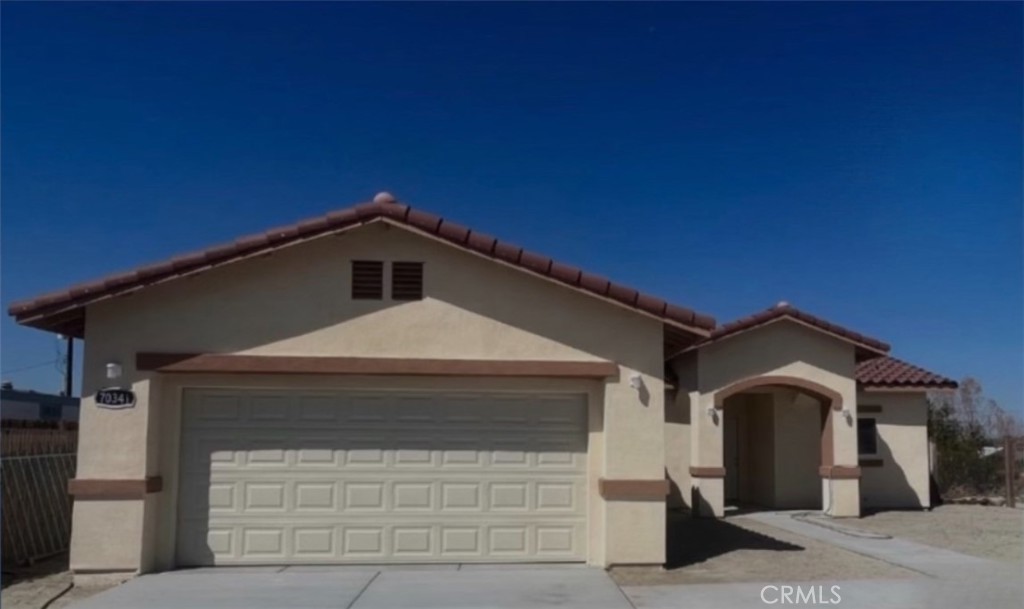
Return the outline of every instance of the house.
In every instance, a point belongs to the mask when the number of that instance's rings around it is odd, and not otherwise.
[[[79,417],[79,398],[68,396],[51,394],[29,390],[16,389],[10,382],[4,382],[0,392],[0,420],[5,421],[77,421]]]
[[[594,565],[663,564],[666,556],[666,510],[686,506],[699,515],[720,516],[731,502],[825,510],[836,517],[858,516],[862,506],[929,506],[925,391],[955,387],[952,381],[890,357],[888,345],[783,304],[738,322],[719,326],[714,319],[402,204],[383,192],[367,203],[10,306],[19,324],[85,339],[79,469],[68,490],[75,496],[71,566],[77,573],[116,574],[198,565],[322,563],[579,561]],[[109,387],[132,391],[132,407],[98,407],[96,396]]]

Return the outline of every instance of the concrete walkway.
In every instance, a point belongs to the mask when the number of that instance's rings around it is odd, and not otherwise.
[[[736,609],[763,607],[767,604],[838,605],[851,609],[868,608],[891,609],[960,609],[967,606],[982,609],[1020,608],[1024,592],[1019,566],[970,556],[901,539],[884,538],[856,528],[856,521],[833,520],[819,517],[801,517],[791,512],[769,512],[744,516],[759,522],[915,571],[921,576],[909,579],[794,582],[767,582],[744,584],[721,584],[633,587],[622,588],[638,609],[677,609],[681,607]],[[790,602],[782,600],[783,586],[790,586]],[[798,593],[803,595],[804,602],[795,602]],[[808,595],[814,593],[815,602],[807,602]]]
[[[937,578],[957,577],[966,569],[987,569],[998,568],[1002,563],[897,538],[888,538],[856,528],[856,520],[846,519],[832,519],[819,515],[804,515],[800,512],[764,512],[747,515],[749,519],[838,546],[844,549]]]
[[[475,608],[514,609],[557,607],[561,609],[634,609],[629,601],[603,570],[559,565],[517,567],[506,565],[500,567],[457,565],[416,567],[297,567],[196,569],[141,576],[113,589],[72,605],[70,609],[401,609],[405,608],[448,609]]]

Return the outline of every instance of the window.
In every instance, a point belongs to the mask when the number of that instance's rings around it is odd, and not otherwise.
[[[423,296],[423,262],[392,262],[391,289],[391,299],[396,300],[421,300]]]
[[[861,455],[873,455],[877,454],[877,426],[876,419],[872,418],[860,418],[858,421],[858,453]]]
[[[359,300],[381,300],[383,296],[383,262],[377,261],[353,260],[352,265],[352,275],[351,298]]]

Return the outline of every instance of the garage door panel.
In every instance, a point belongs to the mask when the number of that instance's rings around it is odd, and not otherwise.
[[[269,479],[263,476],[239,480],[212,480],[207,483],[190,482],[181,487],[181,512],[186,517],[200,517],[206,514],[279,511],[284,512],[318,512],[339,514],[363,511],[418,512],[447,511],[472,512],[494,512],[527,511],[549,513],[575,513],[583,509],[586,492],[586,480],[550,480],[516,479],[482,482],[474,478],[448,478],[426,482],[414,479],[381,481],[371,478],[361,482],[353,480],[343,482],[326,478],[296,480],[287,478]]]
[[[394,561],[585,560],[586,484],[586,399],[580,395],[395,394],[205,390],[186,392],[183,421],[178,554],[181,565]]]
[[[582,523],[513,524],[497,521],[468,524],[456,522],[446,523],[426,523],[415,521],[380,524],[370,521],[341,525],[334,522],[304,522],[286,521],[279,524],[269,523],[257,527],[211,524],[206,532],[196,530],[192,539],[182,539],[180,543],[191,548],[191,555],[208,559],[197,564],[249,564],[365,562],[371,558],[404,562],[471,562],[475,560],[514,559],[527,560],[578,560],[584,549],[578,546],[584,534]],[[195,563],[183,562],[181,566],[194,566]]]
[[[298,558],[321,559],[329,560],[337,554],[338,543],[336,527],[328,526],[295,526],[292,530],[292,555]]]
[[[279,438],[254,438],[244,442],[231,438],[225,433],[190,440],[182,444],[188,456],[182,463],[185,472],[206,474],[234,470],[317,469],[335,469],[345,467],[355,471],[362,469],[418,470],[439,468],[452,472],[493,466],[499,470],[520,468],[526,466],[552,472],[576,472],[585,465],[585,446],[568,438],[544,437],[515,440],[499,439],[493,434],[471,440],[441,440],[430,442],[381,434],[376,436],[356,438],[312,436],[306,441],[300,435],[282,432],[282,436],[295,435],[295,439]]]
[[[327,480],[322,481],[298,481],[294,483],[295,495],[293,505],[296,512],[338,512],[339,483]]]

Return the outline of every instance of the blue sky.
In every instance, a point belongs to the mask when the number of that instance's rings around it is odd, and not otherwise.
[[[361,201],[386,188],[415,205],[728,321],[783,300],[893,344],[895,355],[953,377],[976,375],[991,396],[1020,413],[1022,398],[1022,300],[1022,8],[1020,3],[420,4],[4,3],[2,24],[2,300],[5,309],[11,301]],[[54,337],[17,326],[3,316],[2,375],[20,386],[57,390],[60,380],[51,365],[17,370],[54,359]]]

